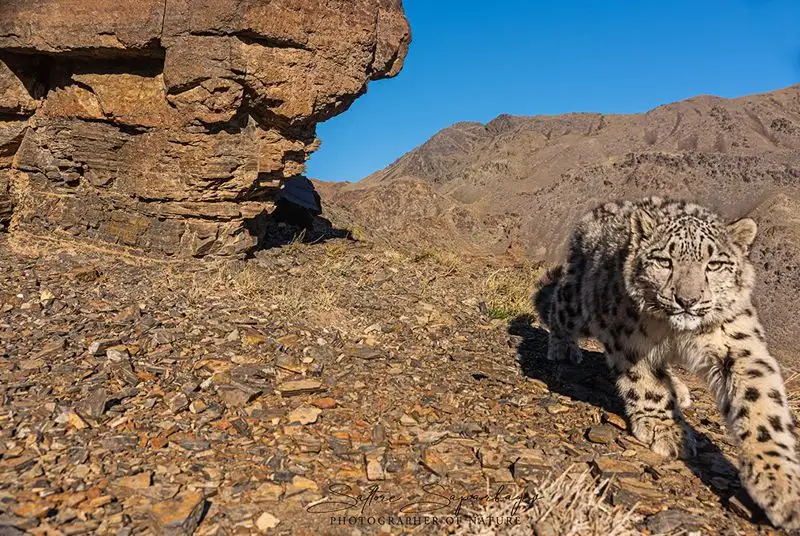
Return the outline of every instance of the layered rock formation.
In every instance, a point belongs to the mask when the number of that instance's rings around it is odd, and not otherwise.
[[[399,0],[239,0],[228,2],[217,0],[5,0],[0,21],[0,226],[11,220],[10,231],[19,236],[71,237],[128,247],[157,256],[241,255],[257,246],[261,222],[281,181],[302,174],[307,157],[318,145],[314,125],[345,110],[366,88],[368,81],[393,76],[400,70],[411,35]]]

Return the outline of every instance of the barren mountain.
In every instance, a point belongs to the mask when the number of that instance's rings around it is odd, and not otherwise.
[[[800,193],[800,84],[777,91],[734,99],[702,96],[658,107],[644,114],[612,115],[589,113],[527,117],[503,115],[487,123],[458,123],[442,131],[383,170],[352,184],[321,185],[329,202],[378,239],[384,238],[482,254],[507,254],[536,261],[555,262],[560,259],[570,229],[579,216],[598,202],[656,194],[695,200],[713,207],[729,219],[752,214],[761,226],[753,256],[758,266],[760,286],[757,298],[774,345],[781,354],[794,353],[800,333],[793,321],[800,312],[794,300],[800,287],[796,264],[800,256],[800,225],[798,221]]]

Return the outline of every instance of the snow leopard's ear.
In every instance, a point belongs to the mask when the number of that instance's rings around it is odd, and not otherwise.
[[[637,244],[651,237],[656,227],[656,221],[645,209],[638,209],[633,212],[631,216],[631,226],[632,236]]]
[[[753,219],[747,218],[742,218],[728,225],[727,228],[729,234],[734,245],[740,249],[746,254],[748,253],[757,233],[757,224]]]

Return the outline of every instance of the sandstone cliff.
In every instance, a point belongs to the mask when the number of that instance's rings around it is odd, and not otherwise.
[[[400,0],[239,0],[228,2],[213,0],[5,0],[0,19],[0,228],[9,222],[13,238],[67,237],[130,248],[155,256],[241,255],[257,246],[263,219],[282,180],[302,174],[307,156],[318,147],[314,125],[347,109],[372,80],[396,75],[400,69],[411,37]]]

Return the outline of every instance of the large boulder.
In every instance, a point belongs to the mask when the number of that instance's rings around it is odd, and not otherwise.
[[[0,25],[0,226],[14,208],[10,228],[15,237],[60,237],[103,242],[157,256],[242,255],[257,246],[263,220],[282,181],[302,174],[308,155],[318,147],[315,125],[343,111],[366,90],[368,81],[396,75],[400,70],[411,37],[400,0],[158,0],[94,0],[5,0]]]

